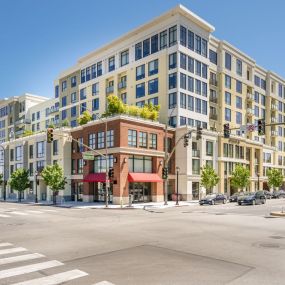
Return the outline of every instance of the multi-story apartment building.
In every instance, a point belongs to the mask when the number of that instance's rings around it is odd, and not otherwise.
[[[9,112],[1,107],[0,116],[5,117],[3,124],[0,120],[0,139],[7,140],[10,132],[16,127],[8,125],[22,119],[23,113],[31,122],[30,129],[35,132],[44,130],[49,124],[60,126],[66,119],[78,138],[85,129],[77,126],[77,119],[86,109],[95,114],[102,115],[106,109],[106,99],[111,94],[119,96],[125,104],[141,106],[148,103],[160,106],[159,123],[167,123],[176,129],[176,140],[186,131],[198,127],[204,128],[202,140],[197,141],[194,132],[188,148],[180,148],[176,151],[175,163],[180,169],[179,179],[184,199],[198,198],[202,189],[200,183],[200,167],[206,164],[212,164],[217,171],[221,179],[215,191],[230,193],[235,190],[230,187],[230,176],[238,162],[249,168],[251,179],[249,190],[267,188],[266,172],[268,168],[280,168],[285,175],[285,129],[282,125],[266,127],[266,135],[258,136],[256,125],[258,119],[265,119],[266,124],[281,123],[285,120],[285,80],[276,74],[257,65],[255,60],[227,42],[216,38],[212,34],[214,27],[184,7],[180,5],[166,13],[79,59],[74,66],[62,72],[55,81],[55,98],[31,107],[27,114],[22,112],[24,106],[19,103],[19,111]],[[82,193],[86,201],[94,198],[87,197],[91,192],[89,182],[84,182],[83,172],[72,176],[72,181],[73,193]],[[230,138],[223,138],[223,126],[228,123],[232,129]],[[117,190],[117,200],[127,196],[119,194],[122,189]],[[172,182],[169,193],[173,193],[175,186]],[[80,154],[72,154],[78,161]]]

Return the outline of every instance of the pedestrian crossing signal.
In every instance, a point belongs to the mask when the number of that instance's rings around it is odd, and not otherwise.
[[[229,123],[225,124],[224,124],[223,128],[224,126],[224,138],[230,138],[230,128]]]
[[[48,128],[47,131],[47,143],[51,143],[53,140],[53,130],[54,132],[53,128]]]

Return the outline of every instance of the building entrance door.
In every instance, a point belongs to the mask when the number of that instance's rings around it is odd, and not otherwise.
[[[149,202],[151,199],[151,183],[147,183],[135,182],[134,183],[130,183],[130,187],[129,192],[132,196],[132,202],[137,203]]]

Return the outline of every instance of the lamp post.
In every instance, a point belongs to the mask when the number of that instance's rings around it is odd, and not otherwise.
[[[257,173],[258,182],[257,191],[259,191],[259,179],[260,175],[261,174]]]
[[[6,180],[5,182],[6,177],[6,173],[5,160],[5,149],[1,143],[0,145],[1,150],[2,148],[3,156],[3,198],[5,202],[6,200]]]
[[[38,175],[38,171],[36,169],[35,174],[35,203],[38,203],[38,197],[37,188],[38,178],[37,180]]]
[[[177,177],[176,181],[177,179],[176,183],[177,181],[176,192],[176,205],[179,205],[179,182],[178,180],[180,168],[177,166],[176,169],[176,175]]]

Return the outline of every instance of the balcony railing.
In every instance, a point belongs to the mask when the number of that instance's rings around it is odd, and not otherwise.
[[[200,157],[200,150],[194,149],[192,149],[192,157]]]
[[[273,131],[272,129],[271,134],[273,136],[278,136],[278,132],[277,131]]]
[[[211,114],[209,115],[211,120],[217,120],[217,114],[213,114],[209,113]]]
[[[54,113],[59,111],[59,107],[51,107],[49,113],[50,114]]]
[[[247,108],[246,113],[247,111],[247,115],[252,116],[254,114],[254,110],[250,108]]]
[[[254,95],[250,93],[247,93],[247,100],[252,101],[254,100]]]
[[[210,85],[217,86],[218,86],[218,82],[217,79],[210,78],[210,82],[209,80],[210,84]]]
[[[127,87],[127,81],[122,81],[118,83],[118,89],[122,89]]]
[[[114,92],[114,86],[110,86],[106,88],[106,93],[109,94]]]
[[[277,104],[272,104],[271,106],[271,110],[276,111],[278,110],[278,108]]]
[[[277,117],[271,117],[271,121],[272,123],[276,123],[277,121]]]
[[[213,103],[217,104],[218,100],[218,98],[214,96],[210,96],[209,101]]]

